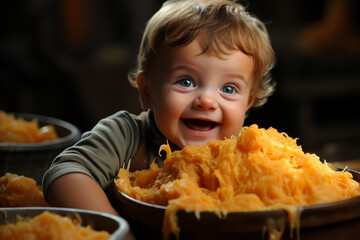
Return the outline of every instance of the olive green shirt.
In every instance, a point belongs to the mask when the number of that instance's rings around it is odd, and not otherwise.
[[[130,168],[138,162],[143,161],[140,165],[133,170],[137,170],[136,168],[148,168],[154,159],[161,168],[163,159],[158,155],[159,148],[162,144],[166,144],[166,139],[160,132],[157,127],[155,121],[153,111],[150,110],[137,116],[133,115],[126,111],[120,111],[108,117],[103,119],[90,131],[84,133],[79,141],[74,145],[66,149],[55,158],[43,177],[43,191],[46,200],[47,198],[47,192],[50,185],[53,181],[62,176],[69,173],[84,173],[92,178],[106,191],[110,184],[117,175],[121,167],[126,167],[131,160]],[[179,149],[172,144],[171,144],[172,149]]]

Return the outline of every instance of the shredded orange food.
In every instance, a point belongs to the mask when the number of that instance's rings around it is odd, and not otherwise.
[[[8,114],[5,112],[0,110],[0,142],[17,143],[37,143],[53,141],[59,138],[55,130],[54,126],[50,125],[44,126],[40,128],[39,124],[37,119],[33,119],[32,121],[27,121],[21,118],[17,118],[12,114]]]
[[[164,239],[168,238],[171,232],[178,236],[180,231],[176,221],[176,210],[181,209],[195,212],[197,217],[201,211],[213,211],[221,217],[229,212],[263,210],[284,209],[289,213],[289,220],[292,230],[298,223],[298,206],[304,206],[332,202],[350,198],[360,195],[360,188],[359,183],[355,181],[350,173],[343,171],[337,171],[329,164],[321,162],[318,156],[314,154],[304,153],[301,147],[297,145],[296,140],[284,133],[280,133],[274,128],[264,129],[254,125],[243,127],[238,138],[234,137],[223,140],[213,140],[202,146],[189,145],[180,151],[172,152],[168,144],[160,147],[168,153],[164,165],[161,169],[154,163],[146,170],[131,172],[127,169],[121,169],[115,182],[119,189],[126,194],[141,201],[160,205],[167,206],[164,222],[163,231]],[[268,229],[270,238],[277,233]]]
[[[41,187],[37,185],[36,181],[34,179],[23,176],[20,176],[16,174],[6,173],[5,176],[0,178],[0,207],[26,207],[45,206],[49,206],[44,199],[43,193]]]
[[[0,226],[0,239],[4,240],[21,239],[51,239],[66,240],[70,239],[77,240],[102,240],[109,239],[111,235],[105,231],[95,231],[89,226],[84,227],[78,222],[68,217],[65,217],[46,211],[41,214],[33,218],[29,219],[21,219],[14,223],[5,224]]]

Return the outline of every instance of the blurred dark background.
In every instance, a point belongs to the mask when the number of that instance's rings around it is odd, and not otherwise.
[[[141,111],[137,91],[127,82],[127,74],[134,64],[144,24],[161,5],[163,1],[157,0],[133,0],[129,1],[115,0],[22,0],[20,1],[1,1],[0,6],[1,19],[0,38],[0,109],[9,112],[27,112],[59,118],[75,124],[83,131],[90,130],[100,119],[123,109],[137,114]],[[266,23],[268,28],[277,57],[277,63],[272,75],[277,84],[277,91],[262,108],[251,111],[245,123],[247,125],[254,123],[266,128],[272,126],[298,140],[306,152],[315,152],[329,161],[334,161],[360,158],[360,138],[359,109],[358,105],[360,96],[360,35],[359,0],[249,0],[242,2],[248,5],[248,9]]]

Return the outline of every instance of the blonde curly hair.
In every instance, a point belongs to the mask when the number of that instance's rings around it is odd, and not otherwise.
[[[136,79],[141,74],[146,74],[149,68],[150,64],[156,56],[162,46],[166,46],[170,47],[185,46],[190,43],[199,36],[205,47],[204,52],[210,52],[213,54],[226,53],[226,50],[239,50],[253,58],[254,64],[254,82],[252,90],[255,96],[253,107],[258,107],[263,105],[274,90],[275,84],[272,80],[270,72],[275,63],[275,55],[271,45],[268,33],[264,24],[257,18],[246,11],[245,7],[235,1],[225,0],[169,0],[163,4],[161,8],[152,17],[147,23],[140,46],[136,65],[134,70],[128,74],[129,81],[135,87],[137,87]]]

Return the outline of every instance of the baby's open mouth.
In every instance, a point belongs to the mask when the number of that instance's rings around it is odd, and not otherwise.
[[[218,123],[210,121],[205,120],[193,119],[182,119],[182,120],[187,127],[194,130],[201,131],[208,131],[212,129],[218,125]]]

